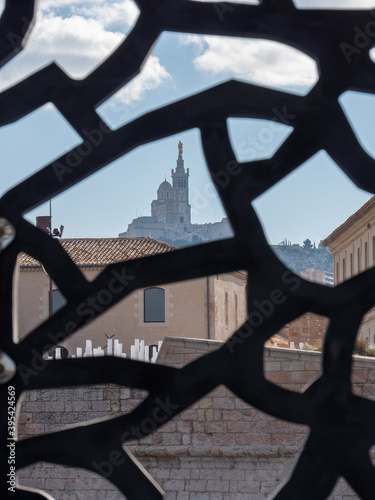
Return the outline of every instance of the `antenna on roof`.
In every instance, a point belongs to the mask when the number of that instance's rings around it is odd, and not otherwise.
[[[36,226],[44,231],[48,234],[53,237],[59,237],[61,238],[63,233],[64,227],[63,225],[60,225],[60,228],[53,228],[52,230],[52,207],[51,200],[49,200],[49,209],[50,213],[49,216],[40,216],[36,217]]]

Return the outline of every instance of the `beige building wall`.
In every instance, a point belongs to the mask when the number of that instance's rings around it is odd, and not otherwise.
[[[245,322],[247,315],[246,290],[246,276],[243,272],[218,275],[210,278],[210,286],[212,287],[213,295],[214,312],[212,326],[214,333],[211,339],[225,341],[231,335]]]
[[[70,337],[64,344],[71,354],[76,352],[77,347],[84,347],[87,339],[93,340],[93,347],[106,347],[107,337],[113,336],[123,343],[123,351],[130,355],[130,347],[136,338],[144,340],[146,345],[155,345],[167,336],[175,336],[203,339],[226,340],[246,319],[246,274],[234,272],[226,274],[160,286],[165,290],[165,322],[156,322],[148,323],[144,321],[144,289],[137,290],[124,300]],[[19,338],[23,337],[49,316],[49,278],[42,270],[19,272],[18,312]],[[87,280],[93,280],[101,270],[83,270]]]
[[[375,264],[375,209],[372,213],[367,213],[359,223],[354,224],[344,233],[340,234],[330,248],[334,256],[334,265],[335,285],[344,281],[371,267]]]
[[[334,259],[334,282],[335,286],[375,265],[375,197],[370,200],[329,236],[324,240],[323,244],[329,248],[333,255]],[[359,336],[370,343],[375,344],[375,307],[369,311],[362,323]]]
[[[37,272],[19,272],[19,281],[16,301],[17,299],[18,319],[16,333],[16,340],[21,339],[47,318],[49,309],[49,278],[41,271]]]

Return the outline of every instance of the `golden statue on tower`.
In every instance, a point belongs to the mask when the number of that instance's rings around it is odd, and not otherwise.
[[[180,140],[178,144],[179,155],[182,155],[183,151],[183,144]]]

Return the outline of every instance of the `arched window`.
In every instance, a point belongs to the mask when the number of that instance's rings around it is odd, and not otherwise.
[[[144,290],[144,322],[165,322],[165,290],[160,288],[151,288]]]

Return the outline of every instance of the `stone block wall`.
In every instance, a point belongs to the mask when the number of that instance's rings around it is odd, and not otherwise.
[[[141,442],[132,442],[129,447],[136,457],[165,490],[167,500],[264,500],[289,476],[308,431],[306,427],[285,422],[269,416],[251,407],[235,396],[225,387],[221,386]],[[85,422],[96,418],[114,416],[130,411],[144,398],[144,392],[127,388],[98,386],[44,391],[33,391],[27,394],[22,404],[18,427],[21,438],[51,431],[73,423]],[[110,483],[95,474],[81,470],[47,464],[38,464],[19,471],[18,479],[21,484],[43,489],[59,500],[118,500],[123,497]],[[270,380],[292,390],[301,391],[305,385],[318,378],[320,370],[320,353],[285,349],[265,348],[265,376]],[[159,354],[159,362],[180,367],[205,353],[221,346],[220,342],[192,339],[166,338]],[[375,398],[375,359],[356,357],[354,362],[353,381],[355,392],[371,399]],[[331,496],[330,500],[353,500],[358,498],[344,481],[340,481]]]

